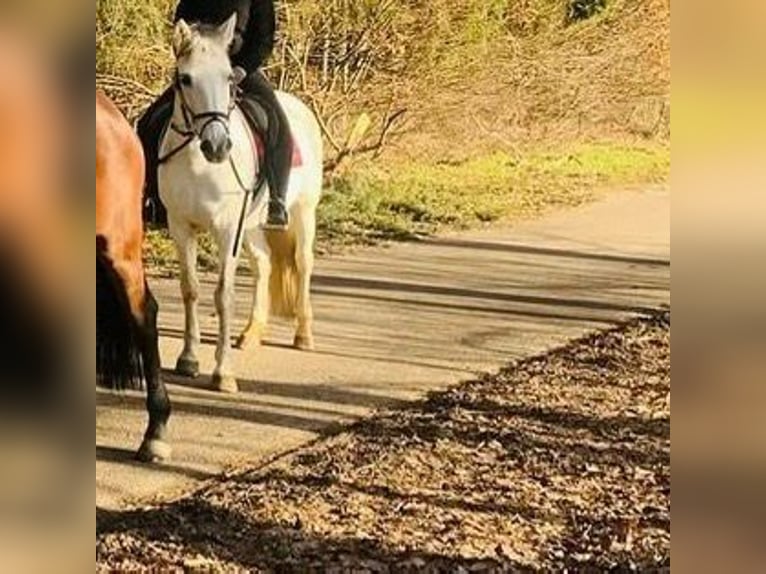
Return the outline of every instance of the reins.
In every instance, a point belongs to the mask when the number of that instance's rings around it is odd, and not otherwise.
[[[235,259],[238,255],[240,245],[240,241],[244,226],[250,194],[253,193],[257,196],[263,190],[263,186],[266,180],[264,170],[259,169],[258,178],[252,190],[245,186],[238,171],[231,155],[230,154],[229,161],[231,166],[240,187],[244,193],[244,196],[235,239],[232,255]]]
[[[196,138],[200,138],[207,128],[214,122],[220,122],[229,137],[229,126],[231,114],[236,107],[239,100],[240,91],[237,85],[232,82],[231,91],[231,99],[228,112],[211,111],[195,113],[187,103],[178,72],[176,71],[174,82],[174,89],[180,100],[184,122],[184,126],[180,128],[171,120],[169,128],[184,138],[183,142],[158,159],[159,165],[163,165],[169,161],[189,146]],[[249,201],[251,194],[259,195],[266,181],[264,170],[259,169],[256,181],[252,188],[246,186],[237,168],[232,155],[229,153],[229,163],[239,186],[244,195],[232,255],[235,259],[238,255]],[[206,120],[199,130],[195,130],[195,125],[202,120]]]
[[[186,99],[178,72],[176,71],[173,84],[174,90],[181,100],[181,110],[185,125],[180,129],[171,119],[170,128],[176,133],[186,138],[182,143],[163,156],[158,159],[159,165],[163,165],[191,144],[196,137],[200,137],[213,122],[221,122],[228,136],[231,113],[237,105],[238,95],[238,87],[232,84],[230,105],[228,112],[210,111],[198,113],[193,112]],[[199,130],[195,130],[195,125],[202,120],[206,120]]]

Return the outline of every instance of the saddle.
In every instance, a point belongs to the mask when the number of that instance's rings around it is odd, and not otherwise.
[[[267,119],[265,114],[257,100],[245,93],[241,93],[237,101],[239,107],[247,121],[253,137],[253,141],[254,153],[256,153],[260,164],[264,163],[266,156],[266,141]],[[302,166],[302,156],[297,142],[293,138],[292,143],[292,167],[294,168]]]
[[[147,187],[144,202],[144,221],[160,227],[167,226],[167,215],[158,193],[156,177],[148,174],[156,174],[159,158],[159,145],[171,121],[173,102],[173,91],[169,90],[154,103],[155,112],[139,121],[139,134],[144,142],[145,149],[152,151],[147,155]],[[237,105],[248,123],[252,137],[253,154],[257,154],[258,162],[261,166],[265,162],[268,152],[266,143],[268,126],[266,114],[257,99],[244,92],[239,92],[237,100]],[[293,139],[292,168],[300,167],[303,163],[300,148]]]

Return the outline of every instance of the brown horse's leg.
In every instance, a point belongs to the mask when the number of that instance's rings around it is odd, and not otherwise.
[[[149,416],[149,422],[143,442],[137,454],[138,459],[147,462],[161,461],[170,457],[171,449],[165,439],[167,422],[169,418],[171,407],[165,386],[161,376],[161,370],[157,321],[158,305],[144,278],[143,268],[139,264],[124,263],[115,267],[125,286],[128,300],[136,328],[137,339],[141,354],[144,375],[147,386],[147,396],[146,403]]]
[[[142,444],[137,455],[140,460],[147,462],[154,462],[168,459],[171,454],[171,448],[166,439],[167,422],[170,416],[171,406],[164,382],[161,376],[161,369],[159,351],[157,321],[158,305],[148,286],[145,286],[144,324],[139,326],[139,334],[144,372],[147,384],[147,396],[146,403],[149,416],[149,424]]]

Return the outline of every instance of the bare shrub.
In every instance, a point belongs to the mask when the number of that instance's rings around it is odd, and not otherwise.
[[[306,98],[320,116],[332,156],[327,163],[330,168],[363,151],[395,157],[417,157],[443,161],[456,160],[499,148],[510,150],[535,142],[553,143],[598,138],[667,138],[669,134],[669,0],[594,0],[587,19],[572,18],[572,0],[424,0],[416,2],[401,0],[290,0],[281,4],[279,45],[266,71],[278,86]],[[97,0],[97,81],[111,93],[133,117],[168,80],[171,60],[167,44],[173,0]]]

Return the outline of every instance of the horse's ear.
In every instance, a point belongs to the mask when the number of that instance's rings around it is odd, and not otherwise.
[[[229,47],[233,41],[235,36],[237,21],[237,13],[235,12],[217,29],[217,33],[224,46]]]
[[[174,54],[178,58],[187,53],[192,43],[193,33],[191,28],[184,19],[179,19],[175,26],[173,36],[173,42],[172,42]]]

